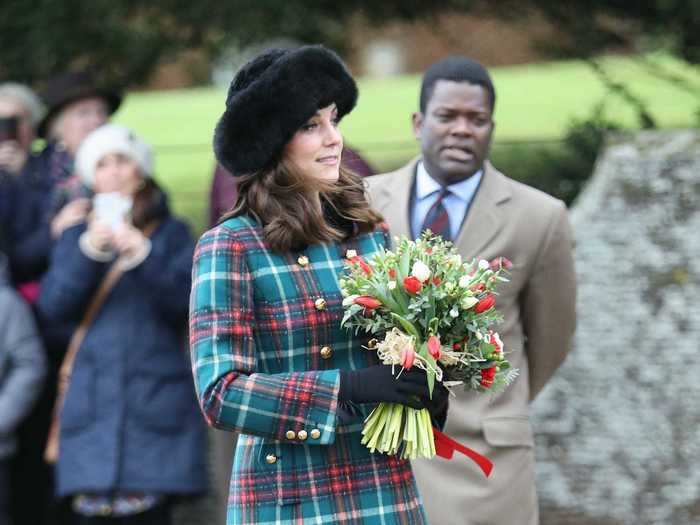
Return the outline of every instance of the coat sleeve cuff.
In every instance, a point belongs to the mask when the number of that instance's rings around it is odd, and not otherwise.
[[[216,427],[256,435],[291,444],[316,445],[328,445],[335,441],[337,421],[339,378],[339,370],[298,372],[287,374],[262,374],[240,375],[232,374],[219,380],[215,388],[203,397],[202,407],[209,423]]]
[[[311,444],[328,445],[334,443],[335,439],[337,423],[338,401],[338,393],[340,385],[340,375],[339,370],[327,370],[319,373],[318,382],[323,383],[333,392],[332,396],[332,400],[329,406],[325,407],[318,406],[312,402],[310,408],[307,418],[309,422],[308,428],[303,428],[307,433],[309,439],[304,440],[304,444]]]
[[[119,260],[119,264],[124,272],[134,269],[144,262],[151,252],[152,246],[151,239],[145,238],[141,249],[136,253],[128,257],[122,256]]]
[[[115,253],[110,250],[101,250],[92,244],[90,237],[87,231],[84,231],[79,238],[79,246],[83,254],[95,261],[100,262],[107,262],[112,261],[115,257]]]

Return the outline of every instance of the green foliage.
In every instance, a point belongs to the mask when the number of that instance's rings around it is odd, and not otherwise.
[[[473,0],[392,1],[348,0],[340,2],[305,0],[243,0],[212,2],[196,2],[181,0],[153,0],[147,3],[134,0],[6,0],[0,4],[0,47],[3,53],[0,76],[35,84],[51,74],[73,66],[97,65],[113,81],[132,86],[143,82],[158,64],[187,49],[198,48],[212,58],[231,45],[243,46],[276,38],[285,38],[303,42],[321,42],[343,51],[348,42],[349,24],[354,20],[379,25],[395,20],[409,21],[422,20],[445,13],[486,13],[514,20],[527,19],[533,10],[542,14],[561,29],[561,38],[546,42],[546,50],[568,56],[590,57],[615,45],[623,44],[629,47],[645,41],[652,48],[662,47],[692,63],[700,63],[700,3],[695,0],[655,0],[647,2],[621,2],[617,0],[573,0],[565,3],[548,0],[504,0],[489,2]]]
[[[381,360],[386,364],[403,365],[403,352],[416,353],[415,365],[426,370],[429,378],[434,374],[442,375],[436,365],[436,359],[443,365],[450,380],[459,380],[469,384],[471,376],[480,375],[481,369],[495,367],[506,370],[499,344],[496,350],[496,335],[492,334],[491,327],[503,319],[501,315],[494,307],[496,288],[500,282],[507,281],[509,262],[472,261],[466,264],[454,250],[452,244],[427,232],[414,242],[406,238],[396,239],[394,251],[385,250],[377,253],[368,262],[354,255],[346,262],[346,275],[340,281],[345,311],[341,324],[347,328],[359,328],[368,333],[386,335],[377,348]],[[493,391],[496,384],[502,385],[500,371],[495,377],[495,386],[479,389]],[[426,343],[431,341],[441,351],[430,354]]]
[[[655,49],[661,48],[691,63],[700,64],[700,3],[696,0],[647,0],[638,2],[614,0],[571,0],[564,2],[553,0],[503,0],[488,3],[487,9],[494,15],[506,18],[517,19],[535,10],[559,28],[561,37],[556,42],[546,41],[547,49],[562,56],[575,57],[591,57],[611,48],[630,47],[639,49],[642,45]],[[455,4],[468,4],[457,0]]]
[[[542,144],[516,145],[495,150],[492,156],[493,162],[510,176],[559,198],[569,205],[573,202],[593,172],[596,160],[604,141],[607,132],[620,129],[619,125],[605,117],[603,104],[599,104],[588,118],[573,119],[562,141]]]
[[[38,85],[48,76],[72,66],[97,66],[109,81],[128,84],[140,81],[150,73],[159,59],[171,50],[175,51],[190,43],[187,30],[178,33],[167,26],[178,23],[172,17],[156,11],[138,7],[139,3],[134,1],[87,0],[37,0],[30,2],[12,0],[0,3],[0,48],[4,51],[0,76]]]
[[[212,58],[229,46],[242,46],[275,38],[286,38],[308,43],[324,43],[342,51],[347,42],[347,24],[354,17],[364,13],[366,20],[376,23],[394,19],[414,19],[441,9],[449,2],[371,2],[367,0],[346,0],[342,2],[303,0],[244,0],[209,2],[177,0],[152,0],[148,2],[133,0],[6,0],[0,4],[0,47],[3,57],[0,66],[0,76],[36,85],[48,76],[74,66],[96,66],[109,81],[129,86],[144,82],[158,64],[175,56],[183,50],[197,48]]]
[[[425,370],[428,390],[432,396],[436,381],[459,383],[468,389],[484,393],[498,391],[511,383],[515,375],[504,355],[503,342],[490,328],[503,318],[495,309],[494,293],[499,282],[507,281],[507,273],[512,264],[504,258],[490,262],[484,260],[464,263],[451,244],[426,231],[415,243],[404,237],[396,239],[393,251],[380,250],[368,262],[355,254],[348,255],[344,275],[339,281],[345,312],[341,324],[349,329],[360,329],[382,340],[371,346],[383,364],[401,369],[400,374],[414,366]],[[427,409],[417,411],[391,403],[380,403],[365,421],[362,443],[371,450],[394,455],[399,453],[406,459],[429,458],[435,455],[431,422]]]

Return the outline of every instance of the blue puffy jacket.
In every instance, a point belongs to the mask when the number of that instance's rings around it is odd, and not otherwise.
[[[137,491],[167,494],[197,493],[206,489],[205,433],[195,396],[185,341],[193,241],[186,225],[167,215],[151,237],[152,251],[140,265],[124,273],[111,291],[91,325],[77,355],[61,418],[60,453],[57,468],[57,489],[59,497],[80,492]],[[77,326],[110,264],[93,261],[81,252],[78,241],[86,226],[79,225],[65,231],[53,249],[50,267],[43,280],[38,305],[41,315],[52,322]]]

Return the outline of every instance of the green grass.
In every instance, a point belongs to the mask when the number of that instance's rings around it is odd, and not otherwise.
[[[157,179],[170,191],[176,212],[188,218],[197,232],[203,230],[206,214],[208,189],[214,162],[210,144],[214,125],[224,108],[225,90],[214,88],[193,89],[129,94],[115,119],[133,128],[155,146]],[[496,68],[491,69],[497,93],[495,142],[555,140],[562,136],[572,119],[588,117],[596,105],[605,98],[607,116],[625,127],[637,127],[634,110],[616,96],[606,95],[604,87],[588,66],[578,60]],[[383,170],[398,166],[418,152],[418,146],[411,133],[410,116],[417,108],[420,75],[411,75],[384,79],[359,79],[360,97],[356,110],[340,125],[347,143],[359,149],[374,166]],[[698,117],[694,113],[700,105],[700,97],[654,76],[634,58],[608,57],[602,62],[613,80],[623,83],[648,105],[650,112],[661,127],[685,127],[697,125]],[[663,55],[650,55],[647,59],[695,86],[700,86],[700,71]]]

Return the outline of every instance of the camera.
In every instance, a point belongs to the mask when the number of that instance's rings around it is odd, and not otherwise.
[[[0,117],[0,142],[12,140],[17,140],[18,136],[18,125],[19,121],[17,117]]]

